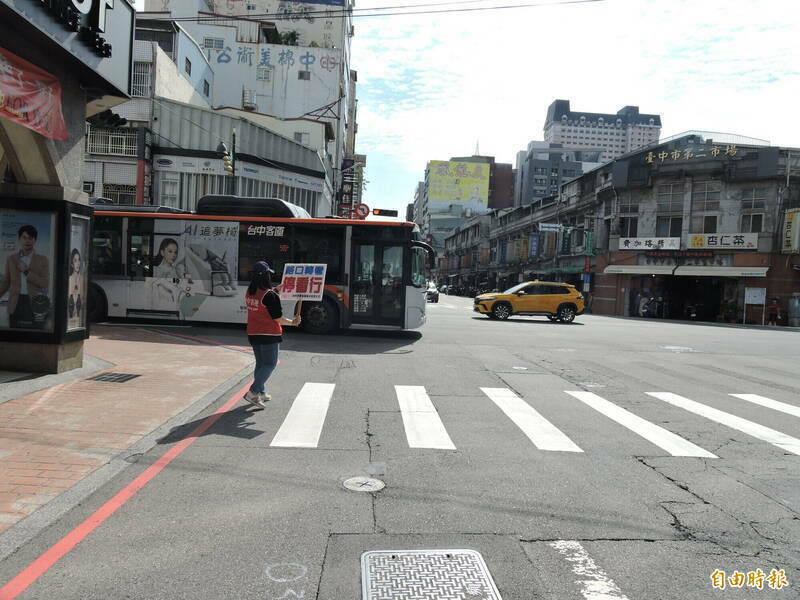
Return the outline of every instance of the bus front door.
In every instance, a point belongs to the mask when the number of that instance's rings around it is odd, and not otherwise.
[[[370,243],[354,242],[353,253],[351,296],[351,322],[355,324],[370,324],[402,327],[404,322],[405,304],[405,287],[403,283],[403,246],[386,243]]]

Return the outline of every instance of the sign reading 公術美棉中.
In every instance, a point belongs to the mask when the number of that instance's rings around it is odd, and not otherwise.
[[[284,266],[282,280],[279,290],[281,300],[290,301],[321,301],[323,295],[327,265],[313,263],[289,263]]]

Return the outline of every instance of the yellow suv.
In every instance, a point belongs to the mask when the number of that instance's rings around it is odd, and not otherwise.
[[[501,293],[487,293],[474,297],[474,311],[485,315],[491,319],[506,320],[512,315],[543,315],[548,317],[551,321],[572,322],[577,315],[581,315],[585,309],[583,295],[571,284],[539,281],[531,281],[518,284]]]

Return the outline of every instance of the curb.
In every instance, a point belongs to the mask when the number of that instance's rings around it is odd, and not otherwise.
[[[158,440],[168,434],[171,430],[188,422],[201,412],[245,383],[252,375],[252,365],[245,367],[158,427],[78,482],[73,486],[25,518],[13,525],[0,535],[0,561],[4,560],[96,491],[136,462],[127,460],[136,455],[145,454],[157,445]]]

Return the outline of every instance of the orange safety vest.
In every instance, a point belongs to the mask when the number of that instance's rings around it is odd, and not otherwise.
[[[273,292],[271,290],[257,290],[255,294],[245,294],[245,300],[248,313],[247,326],[247,335],[282,336],[282,328],[281,324],[271,317],[266,307],[263,303],[263,299],[267,293]]]

